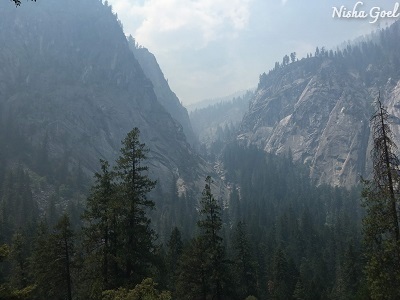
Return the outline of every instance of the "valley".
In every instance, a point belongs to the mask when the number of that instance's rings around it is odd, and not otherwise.
[[[26,2],[17,7],[7,1],[0,5],[0,299],[203,299],[297,299],[396,299],[400,296],[397,254],[400,250],[395,234],[398,223],[388,221],[399,216],[397,147],[400,143],[400,25],[399,21],[336,49],[319,47],[305,57],[287,56],[272,69],[261,74],[255,88],[223,98],[198,104],[189,112],[171,88],[155,56],[131,35],[125,35],[122,23],[108,2],[94,0],[47,1]]]

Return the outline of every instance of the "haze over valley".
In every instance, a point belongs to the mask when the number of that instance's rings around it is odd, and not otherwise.
[[[0,2],[0,299],[69,299],[151,300],[358,299],[400,299],[400,164],[398,146],[400,142],[400,29],[398,3],[393,1],[342,2],[337,0],[316,2],[255,0],[244,1],[110,0],[35,0]]]

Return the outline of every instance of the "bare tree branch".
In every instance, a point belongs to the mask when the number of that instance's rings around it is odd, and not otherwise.
[[[10,0],[15,3],[16,6],[20,6],[21,4],[21,0]],[[35,2],[37,1],[35,0],[30,0]]]

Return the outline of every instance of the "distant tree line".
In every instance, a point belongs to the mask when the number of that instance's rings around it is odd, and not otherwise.
[[[345,69],[354,69],[358,71],[362,79],[369,85],[376,83],[383,84],[387,78],[399,78],[399,72],[397,67],[400,62],[399,48],[400,44],[400,27],[399,22],[395,22],[390,26],[375,32],[365,37],[347,45],[328,50],[324,47],[316,47],[315,53],[307,53],[307,57],[301,59],[303,70],[315,65],[319,65],[324,61],[329,60],[334,61],[335,65]],[[281,63],[276,62],[274,68],[268,72],[260,75],[258,87],[265,86],[269,76],[290,65],[290,62],[298,61],[295,51],[289,55],[285,55]]]

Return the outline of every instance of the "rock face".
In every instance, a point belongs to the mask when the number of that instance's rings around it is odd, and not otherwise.
[[[218,140],[224,141],[226,135],[230,135],[227,131],[235,131],[238,126],[241,122],[244,114],[248,109],[249,101],[253,95],[253,91],[248,91],[241,96],[232,98],[227,101],[218,103],[202,108],[196,109],[190,112],[190,119],[194,130],[199,142],[209,148],[211,144]]]
[[[398,117],[400,112],[399,107],[399,72],[394,69],[399,67],[399,56],[390,41],[398,40],[400,26],[396,22],[391,28],[381,32],[381,44],[369,41],[350,47],[343,52],[328,52],[283,66],[261,76],[259,86],[241,125],[241,133],[238,138],[249,144],[255,144],[269,152],[280,154],[291,152],[294,159],[310,166],[310,175],[318,184],[327,183],[337,186],[351,186],[357,183],[362,175],[368,174],[369,170],[370,133],[369,120],[374,111],[373,102],[380,89],[385,104],[391,114]],[[396,142],[400,144],[400,132],[397,126],[393,126]]]
[[[152,82],[153,88],[158,100],[172,117],[182,125],[184,133],[188,142],[193,146],[197,145],[197,140],[195,137],[191,124],[187,110],[180,102],[175,93],[171,90],[167,81],[165,78],[163,73],[159,66],[155,57],[149,50],[143,47],[139,47],[135,44],[135,40],[131,37],[128,38],[129,45],[145,74],[148,79]]]
[[[120,24],[113,14],[110,7],[97,0],[80,1],[76,0],[62,1],[48,1],[27,3],[17,9],[6,1],[0,4],[0,111],[2,126],[14,125],[33,146],[39,146],[46,139],[51,157],[68,157],[72,163],[79,163],[86,172],[93,172],[99,169],[99,158],[115,161],[121,147],[121,141],[134,126],[141,130],[141,140],[151,150],[149,154],[150,176],[159,180],[161,190],[170,189],[173,179],[180,178],[186,182],[203,181],[202,163],[192,151],[187,141],[182,127],[158,101],[152,83],[146,76],[128,45]]]

